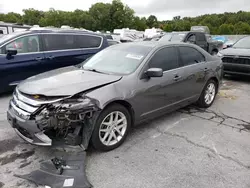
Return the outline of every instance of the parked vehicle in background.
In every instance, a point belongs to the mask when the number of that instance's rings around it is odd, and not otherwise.
[[[108,39],[107,42],[108,40],[108,44],[109,46],[114,45],[122,43],[121,42],[113,40]]]
[[[113,39],[114,40],[120,42],[120,34],[114,33],[111,34],[111,35]]]
[[[27,79],[18,85],[9,106],[7,118],[17,133],[28,142],[38,145],[51,146],[53,138],[61,138],[67,143],[73,145],[81,145],[86,149],[90,140],[96,149],[105,151],[115,149],[123,143],[131,127],[161,115],[178,109],[196,102],[201,107],[206,108],[212,105],[217,94],[222,77],[222,63],[221,59],[208,53],[195,45],[175,42],[167,43],[162,43],[156,42],[138,42],[119,44],[105,49],[90,58],[79,68],[73,66],[50,71]]]
[[[223,36],[214,36],[213,35],[212,40],[219,41],[223,43],[224,43],[228,40],[227,37]]]
[[[246,75],[250,76],[250,35],[239,40],[234,44],[230,47],[226,49],[219,52],[218,55],[218,56],[222,58],[224,69],[224,74]]]
[[[182,42],[195,44],[199,46],[208,52],[212,55],[214,55],[218,53],[219,51],[223,49],[223,43],[219,41],[214,41],[212,40],[210,35],[203,32],[197,31],[189,31],[185,32],[172,32],[170,35],[169,33],[160,38],[159,41],[178,41]]]
[[[156,41],[160,40],[160,38],[168,34],[166,33],[163,34],[162,32],[162,34],[153,36],[154,37],[147,37],[142,40],[145,41]]]
[[[8,34],[18,31],[24,31],[31,28],[31,26],[20,24],[16,24],[10,23],[0,22],[0,35],[3,34]]]
[[[159,28],[154,28],[154,27],[150,29],[145,29],[144,36],[147,38],[152,38],[162,36],[163,32],[163,30]]]
[[[227,41],[223,44],[223,49],[226,49],[232,47],[233,45],[236,41],[229,40]]]
[[[126,28],[122,28],[124,29],[114,29],[114,33],[113,31],[114,34],[119,34],[120,36],[120,42],[131,42],[139,40],[144,38],[144,32],[139,31],[132,29]]]
[[[2,92],[10,90],[21,81],[31,76],[54,69],[79,64],[91,56],[100,51],[108,46],[107,38],[102,35],[90,32],[61,29],[57,29],[53,30],[49,29],[39,29],[14,33],[0,37],[0,73],[1,77],[0,84],[0,92]]]
[[[208,26],[191,26],[190,31],[194,31],[198,32],[196,31],[202,32],[206,34],[210,34],[210,28],[209,30]]]
[[[105,32],[104,36],[105,35],[107,39],[112,40],[113,40],[113,38],[111,34],[106,34]]]

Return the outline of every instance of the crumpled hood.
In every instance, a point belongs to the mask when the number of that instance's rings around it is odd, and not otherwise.
[[[36,94],[48,96],[68,96],[76,94],[96,87],[100,87],[107,84],[115,82],[121,79],[121,76],[110,75],[93,72],[87,71],[72,66],[70,67],[62,68],[43,73],[29,78],[22,82],[17,86],[18,90],[24,93],[34,95]]]
[[[227,56],[227,55],[230,56],[234,56],[238,55],[243,56],[250,56],[250,49],[245,49],[233,48],[230,48],[220,51],[220,53]]]

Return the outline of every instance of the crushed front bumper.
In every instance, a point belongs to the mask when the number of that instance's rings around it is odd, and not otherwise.
[[[11,100],[9,106],[9,108],[7,112],[7,119],[12,127],[13,127],[15,131],[20,137],[26,141],[31,144],[42,146],[51,146],[52,144],[52,140],[39,129],[38,128],[36,123],[35,120],[30,120],[22,118],[28,116],[28,113],[17,108]]]

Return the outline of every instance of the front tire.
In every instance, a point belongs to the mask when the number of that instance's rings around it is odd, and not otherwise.
[[[197,103],[199,107],[203,108],[207,108],[211,106],[213,103],[215,99],[217,92],[218,88],[218,84],[213,80],[212,79],[208,81],[205,86],[203,90]]]
[[[109,151],[114,149],[120,146],[125,140],[130,129],[131,125],[131,117],[128,111],[124,106],[117,104],[113,104],[102,111],[96,122],[94,130],[91,138],[91,142],[94,148],[101,151]]]

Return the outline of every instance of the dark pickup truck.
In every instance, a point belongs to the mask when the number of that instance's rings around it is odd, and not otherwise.
[[[190,43],[195,44],[199,46],[208,52],[213,55],[216,55],[219,51],[223,49],[223,43],[219,41],[214,41],[209,34],[204,33],[206,32],[196,31],[188,31],[184,32],[174,32],[165,34],[159,41],[177,41]]]

